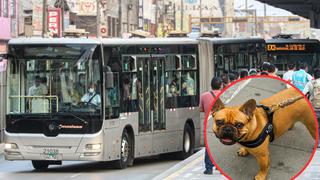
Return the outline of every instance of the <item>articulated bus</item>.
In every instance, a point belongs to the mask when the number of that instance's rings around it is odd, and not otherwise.
[[[233,71],[237,71],[243,69],[248,69],[253,68],[257,69],[261,64],[267,58],[265,50],[265,40],[261,38],[247,37],[249,38],[200,38],[199,41],[200,59],[209,59],[208,63],[211,63],[209,67],[213,69],[208,70],[213,73],[212,75],[218,76],[224,73],[228,73]]]
[[[7,88],[5,143],[5,159],[10,160],[31,160],[35,169],[45,169],[52,164],[59,164],[63,161],[115,161],[115,166],[119,168],[125,168],[133,163],[134,158],[174,152],[178,153],[179,157],[185,158],[191,155],[195,149],[204,145],[200,139],[200,117],[198,108],[200,91],[198,50],[197,41],[185,38],[155,39],[108,39],[102,40],[59,38],[50,39],[40,38],[18,38],[9,41]]]
[[[278,38],[276,39],[271,39],[266,41],[267,45],[266,49],[268,54],[268,61],[275,65],[278,69],[278,75],[283,75],[288,69],[288,64],[295,64],[298,69],[299,64],[303,62],[307,64],[309,68],[309,72],[312,72],[315,67],[319,67],[320,63],[320,44],[319,40],[313,39],[304,39]]]
[[[264,55],[264,41],[260,39],[244,39],[202,38],[198,40],[186,38],[109,39],[97,40],[89,39],[55,38],[51,39],[41,38],[17,38],[9,41],[9,48],[7,76],[6,119],[5,136],[5,159],[10,160],[31,160],[35,169],[45,169],[52,164],[60,164],[64,161],[114,161],[117,168],[125,168],[132,164],[135,158],[175,152],[182,159],[191,155],[195,149],[203,146],[202,121],[198,108],[200,94],[210,89],[211,76],[243,68],[256,68]]]

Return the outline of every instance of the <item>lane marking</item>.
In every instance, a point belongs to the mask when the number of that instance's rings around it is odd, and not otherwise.
[[[77,173],[71,176],[70,177],[70,178],[74,178],[83,174],[84,173]]]
[[[229,104],[232,99],[236,97],[234,96],[237,96],[244,87],[251,82],[252,79],[249,79],[247,80],[236,89],[230,98],[226,100],[225,104]]]

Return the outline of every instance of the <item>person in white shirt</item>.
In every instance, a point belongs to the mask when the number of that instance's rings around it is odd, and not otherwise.
[[[304,88],[303,90],[303,94],[308,96],[308,98],[312,104],[314,108],[318,121],[318,123],[320,123],[319,120],[320,114],[319,101],[319,97],[315,97],[315,96],[319,96],[319,89],[318,89],[320,86],[320,68],[316,68],[315,70],[314,68],[314,80],[308,82]],[[319,141],[318,148],[320,148],[320,143]],[[316,92],[318,95],[315,94],[315,90]],[[314,89],[317,88],[317,90]],[[320,131],[319,132],[320,134]]]
[[[283,75],[283,79],[286,81],[291,82],[292,80],[292,75],[294,72],[296,68],[294,64],[288,64],[288,71]]]
[[[88,92],[84,94],[82,98],[81,97],[81,102],[82,102],[95,105],[98,106],[101,104],[101,99],[100,95],[96,93],[96,85],[93,83],[92,82],[89,86]]]
[[[28,96],[42,96],[47,94],[47,91],[41,84],[42,81],[40,76],[36,75],[34,81],[35,79],[34,85],[30,87],[28,92]]]

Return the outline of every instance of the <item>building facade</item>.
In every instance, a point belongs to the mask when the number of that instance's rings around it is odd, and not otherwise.
[[[18,27],[18,9],[17,11],[18,5],[18,0],[0,0],[0,25],[1,29],[0,34],[0,54],[3,54],[7,52],[7,43],[11,38],[16,37],[17,37]]]

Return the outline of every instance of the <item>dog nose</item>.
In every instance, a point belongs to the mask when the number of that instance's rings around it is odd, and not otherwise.
[[[232,134],[234,131],[234,129],[233,128],[229,126],[225,126],[223,129],[224,133],[228,134]]]

